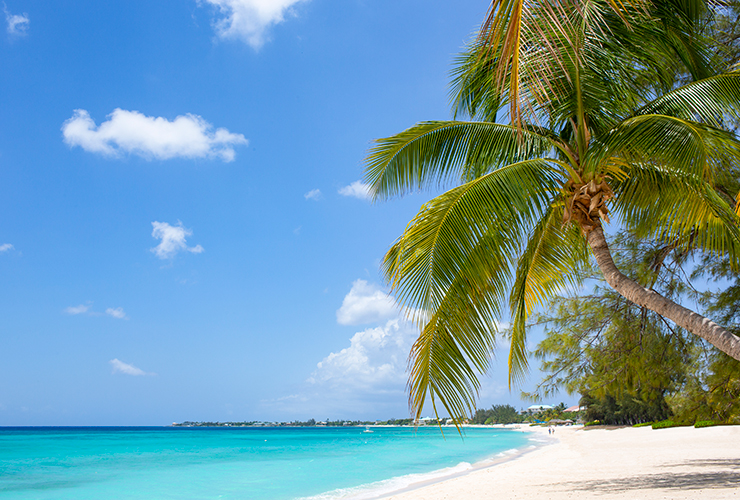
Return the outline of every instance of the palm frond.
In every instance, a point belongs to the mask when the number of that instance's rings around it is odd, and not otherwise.
[[[412,347],[410,356],[412,365],[408,384],[409,404],[415,417],[420,418],[427,397],[431,398],[436,413],[436,399],[440,401],[451,416],[456,419],[464,419],[475,407],[475,400],[479,386],[475,373],[468,363],[465,355],[459,348],[449,330],[432,321],[425,326]]]
[[[616,196],[613,204],[615,212],[619,214],[627,227],[640,237],[650,238],[674,244],[687,249],[698,248],[709,252],[727,253],[736,260],[740,257],[740,222],[733,206],[708,183],[695,176],[679,171],[671,171],[664,166],[646,162],[632,165],[628,179],[614,185]]]
[[[421,189],[435,184],[440,185],[453,181],[464,182],[478,177],[503,165],[541,156],[549,147],[553,136],[542,129],[527,131],[520,139],[512,126],[484,122],[439,121],[421,123],[394,136],[376,141],[377,145],[371,149],[366,160],[365,178],[375,198],[381,199],[399,195],[414,189]]]
[[[468,259],[481,242],[495,237],[497,247],[492,250],[501,254],[515,254],[528,225],[542,213],[559,190],[557,179],[559,171],[545,159],[532,159],[509,165],[451,190],[426,203],[385,257],[383,271],[399,301],[408,308],[430,316],[437,311],[447,291],[458,275],[468,273],[471,268]],[[499,269],[500,275],[490,277],[500,282],[496,285],[504,288],[507,274],[506,269]]]
[[[420,335],[412,348],[409,359],[410,371],[408,385],[410,406],[415,417],[420,417],[427,396],[440,401],[454,419],[462,419],[473,411],[479,385],[477,374],[486,373],[495,343],[495,335],[497,331],[497,320],[501,315],[501,299],[506,293],[502,285],[502,269],[505,274],[512,267],[512,257],[500,251],[500,241],[496,233],[482,238],[460,266],[467,271],[457,275],[445,293],[439,305],[431,318],[426,318]]]
[[[579,283],[578,271],[588,260],[590,255],[586,241],[576,224],[562,225],[563,205],[550,206],[531,234],[524,251],[518,261],[516,276],[509,300],[513,322],[511,332],[511,345],[509,357],[509,387],[521,378],[527,369],[526,320],[538,306],[548,303],[554,295],[569,285],[574,286]]]
[[[521,131],[522,116],[521,105],[519,94],[519,68],[520,50],[522,39],[522,17],[526,0],[492,0],[488,17],[481,28],[478,43],[481,47],[485,48],[484,56],[490,60],[497,60],[491,84],[501,94],[507,77],[509,81],[508,90],[511,113],[510,123]]]
[[[715,76],[685,85],[658,98],[638,110],[635,115],[659,114],[672,116],[686,120],[700,122],[718,128],[725,126],[728,117],[736,119],[740,118],[740,72],[734,72]]]
[[[632,117],[625,120],[604,137],[592,144],[589,154],[584,160],[584,170],[597,171],[612,158],[620,158],[627,163],[649,162],[666,165],[670,170],[691,174],[697,180],[712,182],[716,166],[740,161],[740,143],[728,132],[706,125],[671,116],[650,114]]]
[[[383,270],[399,301],[414,313],[414,319],[422,325],[421,335],[414,344],[410,358],[411,370],[409,381],[410,405],[419,414],[427,396],[438,399],[453,416],[464,416],[474,401],[478,385],[476,374],[486,371],[495,339],[496,321],[501,314],[500,306],[505,302],[515,260],[529,227],[546,211],[552,199],[560,193],[559,167],[550,165],[547,159],[532,159],[506,166],[451,190],[425,204],[384,258]]]

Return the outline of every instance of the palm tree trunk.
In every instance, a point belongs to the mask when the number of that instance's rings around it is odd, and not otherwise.
[[[607,282],[613,289],[628,300],[636,304],[649,309],[674,322],[679,326],[692,333],[704,339],[736,360],[740,360],[740,338],[708,319],[666,298],[654,291],[643,287],[620,272],[612,259],[601,224],[588,233],[588,243]]]

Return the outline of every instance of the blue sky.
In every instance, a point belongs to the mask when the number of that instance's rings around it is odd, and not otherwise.
[[[423,120],[449,118],[448,77],[452,61],[487,12],[487,1],[248,0],[64,1],[6,0],[0,48],[0,272],[4,284],[0,289],[0,425],[156,425],[185,420],[269,420],[407,417],[405,386],[406,356],[415,331],[401,320],[377,270],[383,254],[430,194],[416,194],[381,204],[370,204],[361,181],[364,157],[372,139],[391,135]],[[503,354],[483,386],[481,404],[504,403],[527,406],[507,390]]]

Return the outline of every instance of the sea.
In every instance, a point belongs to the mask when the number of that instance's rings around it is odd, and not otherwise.
[[[474,468],[487,466],[526,451],[542,443],[536,434],[503,428],[465,428],[462,437],[454,427],[442,431],[437,427],[266,427],[262,428],[186,427],[77,427],[0,428],[0,500],[109,500],[189,500],[212,499],[265,500],[362,500],[378,498],[399,491],[464,473]]]

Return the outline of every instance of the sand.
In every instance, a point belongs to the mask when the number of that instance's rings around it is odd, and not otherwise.
[[[428,500],[461,499],[479,500],[536,499],[554,500],[567,499],[694,499],[709,500],[730,498],[740,500],[740,426],[724,427],[699,428],[687,427],[654,430],[649,427],[609,429],[584,429],[580,427],[558,427],[555,434],[557,442],[541,447],[510,461],[441,482],[391,496],[395,500]],[[546,429],[538,428],[546,435]]]

